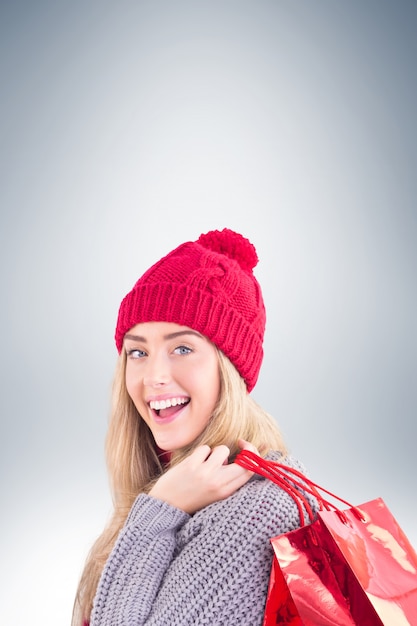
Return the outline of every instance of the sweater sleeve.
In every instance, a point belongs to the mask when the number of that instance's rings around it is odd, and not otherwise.
[[[106,564],[97,590],[90,622],[91,626],[105,625],[140,625],[145,624],[163,576],[173,558],[173,554],[176,546],[176,530],[190,517],[186,513],[148,495],[140,494],[136,500]]]
[[[271,537],[299,527],[298,511],[291,497],[273,483],[254,476],[250,481],[228,499],[212,504],[191,517],[174,507],[143,494],[138,497],[105,567],[97,593],[90,626],[162,626],[243,625],[258,626],[262,624],[272,558]]]

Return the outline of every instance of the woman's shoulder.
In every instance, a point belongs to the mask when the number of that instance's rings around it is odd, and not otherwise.
[[[289,493],[270,479],[264,478],[255,474],[252,478],[242,490],[242,496],[245,501],[245,506],[253,512],[258,514],[272,525],[277,533],[287,532],[300,527],[300,519],[299,510],[295,500]],[[302,462],[293,456],[289,455],[283,456],[280,452],[272,451],[265,457],[269,460],[277,462],[305,474],[306,470]]]
[[[241,525],[246,527],[246,531],[264,534],[270,537],[298,528],[300,524],[300,518],[298,508],[293,498],[283,489],[271,481],[255,474],[249,481],[230,497],[225,500],[212,504],[196,514],[193,522],[202,523],[232,525],[236,528]],[[278,461],[303,472],[305,467],[298,460],[291,456],[283,456],[278,452],[272,452],[267,455],[268,460]]]
[[[278,520],[281,525],[280,532],[287,532],[298,528],[314,518],[319,508],[318,502],[314,496],[302,489],[303,480],[303,476],[308,477],[308,473],[304,464],[297,458],[291,455],[282,455],[280,452],[272,451],[267,454],[266,459],[270,461],[277,462],[286,474],[290,477],[294,477],[300,484],[300,488],[296,487],[296,491],[300,492],[302,497],[295,499],[288,491],[269,479],[256,475],[252,479],[248,484],[248,490],[253,489],[253,493],[259,494],[260,498],[260,506],[263,511],[263,515],[271,515],[274,520]],[[300,505],[303,510],[302,520],[300,517]],[[285,471],[285,468],[296,471],[295,477],[293,472],[289,471]],[[256,498],[254,498],[253,506],[256,506]],[[302,504],[300,503],[306,501],[306,505]]]
[[[266,455],[266,459],[272,461],[280,463],[280,464],[288,466],[297,470],[305,474],[306,474],[306,469],[303,463],[299,459],[295,457],[290,454],[285,455],[278,451],[272,450]]]

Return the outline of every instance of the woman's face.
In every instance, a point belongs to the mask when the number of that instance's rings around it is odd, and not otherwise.
[[[126,384],[127,390],[136,408],[152,432],[157,445],[161,450],[173,451],[192,443],[204,430],[210,419],[218,399],[220,391],[220,378],[217,354],[215,347],[209,340],[191,328],[168,322],[148,322],[135,325],[125,336],[123,345],[127,355],[126,368]]]

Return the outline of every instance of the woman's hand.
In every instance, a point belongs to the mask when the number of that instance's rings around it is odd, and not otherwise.
[[[221,445],[212,449],[207,445],[202,445],[197,448],[185,459],[161,476],[148,494],[186,512],[192,514],[214,502],[225,499],[234,493],[250,479],[253,473],[235,464],[227,464],[230,451],[227,446]],[[239,439],[239,446],[243,449],[249,449],[256,453],[256,449],[251,443]]]

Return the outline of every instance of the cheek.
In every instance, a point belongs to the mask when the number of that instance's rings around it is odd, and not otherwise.
[[[131,392],[130,392],[132,385],[131,376],[128,369],[126,369],[125,376],[125,386],[130,396],[131,394]]]
[[[138,388],[138,377],[132,369],[131,367],[127,367],[126,369],[125,376],[125,381],[126,389],[130,397],[133,399]]]
[[[209,379],[212,390],[213,393],[217,393],[218,394],[220,390],[220,373],[218,364],[216,360],[212,365],[210,374]]]
[[[219,400],[220,396],[221,385],[220,384],[220,375],[217,371],[217,375],[213,381],[213,389],[212,393],[213,405],[213,409]]]
[[[216,361],[211,369],[210,374],[205,376],[205,380],[204,383],[205,385],[207,402],[214,408],[218,401],[220,394],[220,374],[218,366]]]

